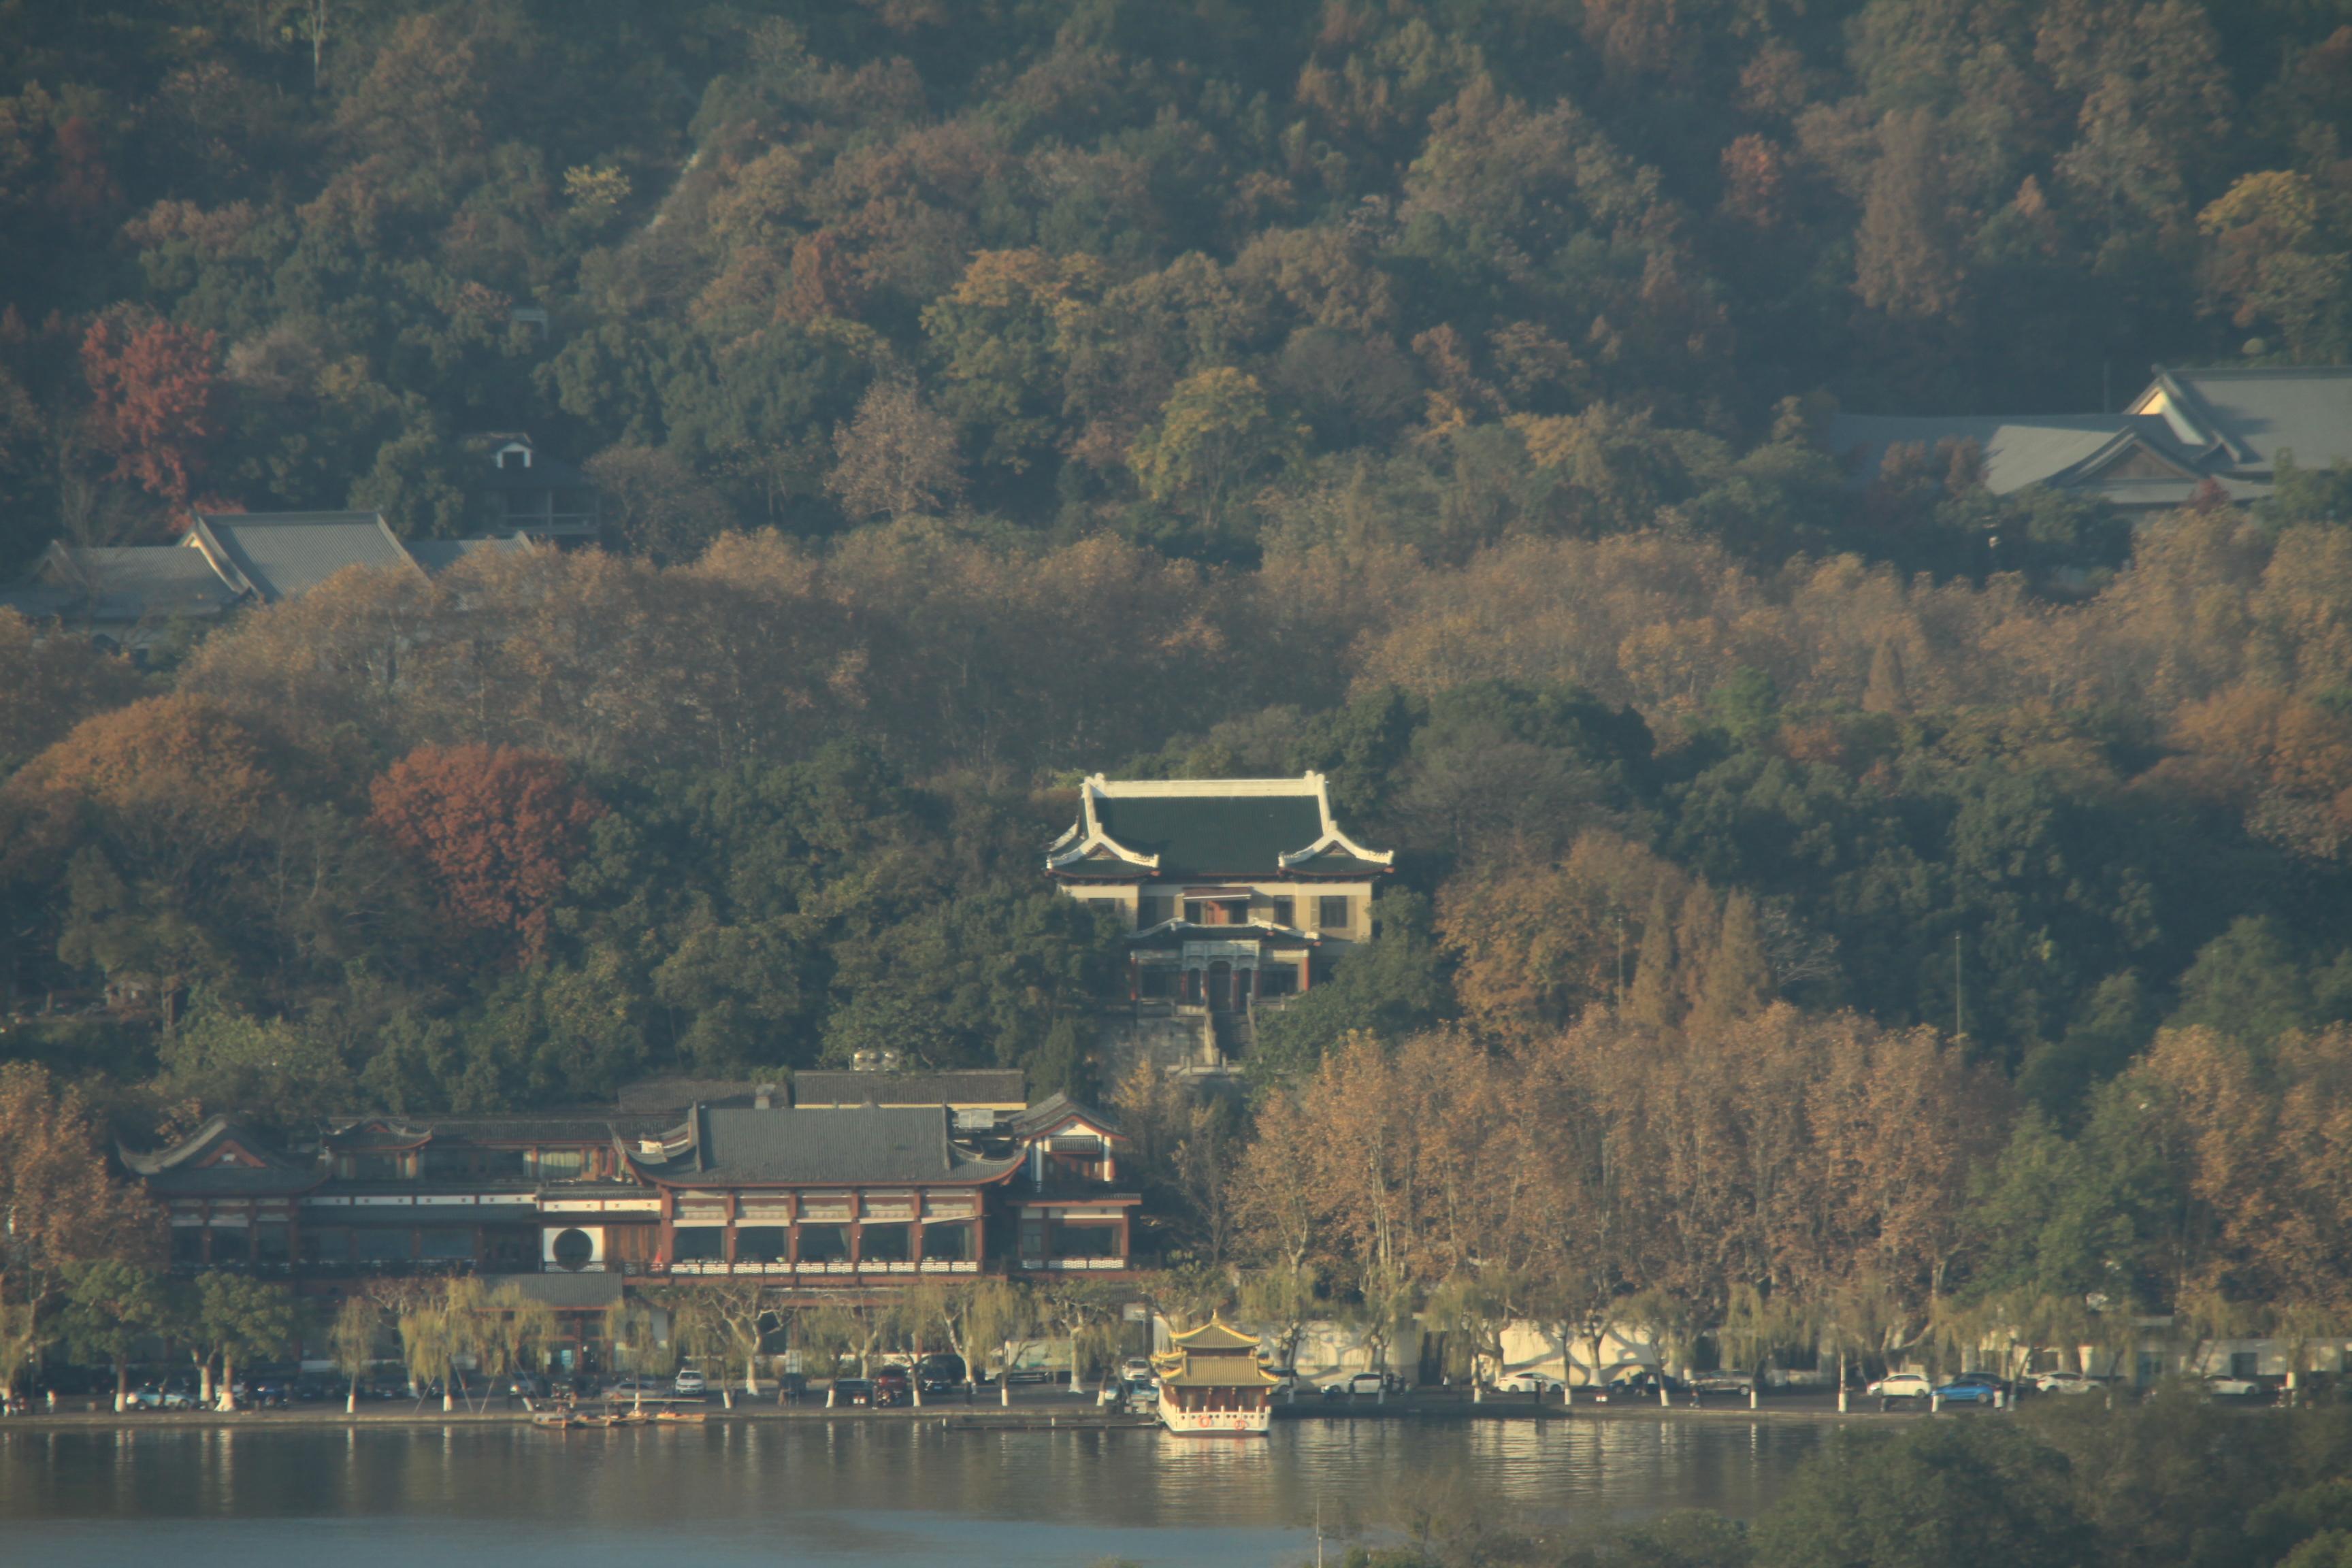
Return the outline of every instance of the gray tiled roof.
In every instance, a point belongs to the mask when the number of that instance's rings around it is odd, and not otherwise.
[[[265,601],[272,603],[304,593],[350,566],[416,568],[416,563],[377,512],[285,512],[263,514],[197,514],[198,530],[219,546],[230,564]]]
[[[948,1112],[942,1108],[852,1108],[816,1110],[769,1110],[699,1107],[694,1114],[694,1147],[664,1166],[641,1162],[649,1173],[671,1182],[796,1185],[969,1183],[991,1181],[1018,1169],[1019,1159],[982,1160],[956,1149],[950,1139]]]
[[[792,1079],[792,1102],[798,1107],[856,1107],[869,1100],[880,1106],[996,1105],[1019,1106],[1026,1103],[1024,1075],[1019,1069],[982,1069],[907,1073],[838,1071],[803,1071]]]
[[[143,621],[215,617],[236,604],[241,595],[200,552],[169,546],[103,548],[79,548],[58,544],[53,546],[26,579],[0,593],[0,603],[34,619],[128,625]]]
[[[1312,847],[1322,836],[1321,814],[1315,795],[1301,794],[1284,795],[1168,795],[1102,798],[1096,802],[1097,817],[1106,836],[1132,851],[1160,857],[1156,880],[1190,876],[1281,876],[1280,857]]]
[[[2162,421],[2119,415],[2025,416],[1895,416],[1839,415],[1832,421],[1825,444],[1832,455],[1849,463],[1859,479],[1874,477],[1891,446],[1912,443],[1932,449],[1940,441],[1974,442],[1981,451],[1985,487],[1994,494],[2004,495],[2062,477],[2132,434],[2167,449],[2174,445]]]
[[[1117,1133],[1121,1126],[1118,1118],[1096,1109],[1064,1093],[1058,1091],[1011,1121],[1011,1130],[1016,1137],[1032,1136],[1047,1131],[1074,1115],[1081,1117],[1108,1131]]]
[[[468,555],[486,551],[517,554],[531,548],[530,542],[520,536],[412,541],[405,545],[410,554],[425,571],[436,576]]]
[[[493,1285],[515,1284],[527,1300],[540,1301],[557,1310],[601,1310],[617,1304],[623,1296],[623,1277],[617,1273],[593,1272],[571,1273],[557,1272],[492,1277]]]
[[[2352,460],[2352,369],[2342,367],[2228,367],[2210,370],[2171,370],[2163,377],[2189,392],[2223,435],[2251,450],[2254,460],[2246,467],[2271,469],[2288,452],[2301,468],[2326,468],[2339,460]]]

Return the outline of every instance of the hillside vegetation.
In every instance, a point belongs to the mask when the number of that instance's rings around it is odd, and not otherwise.
[[[1504,1267],[1564,1302],[1659,1290],[1710,1325],[1770,1294],[2247,1305],[2352,1303],[2352,1202],[2336,1183],[2352,1132],[2352,552],[2341,473],[2302,474],[2252,510],[2209,502],[2132,527],[2079,499],[1987,495],[1965,463],[1853,489],[1820,442],[1831,410],[2090,409],[2137,389],[2151,362],[2331,363],[2352,352],[2352,32],[2327,5],[2178,0],[1496,0],[1492,4],[569,4],[158,0],[0,10],[0,566],[20,569],[50,542],[164,542],[192,506],[378,509],[410,536],[460,534],[487,435],[523,430],[598,481],[607,548],[472,559],[436,580],[356,573],[138,664],[0,615],[0,967],[20,1008],[0,1042],[149,1136],[222,1108],[291,1121],[331,1109],[480,1110],[582,1100],[644,1073],[808,1067],[878,1045],[1121,1100],[1145,1139],[1166,1256],[1285,1262],[1326,1299],[1378,1304]],[[1360,839],[1402,851],[1376,942],[1272,1023],[1249,1068],[1264,1131],[1100,1074],[1089,1016],[1120,942],[1040,875],[1080,772],[1209,775],[1318,771]],[[1411,1162],[1345,1182],[1315,1163],[1380,1132]]]

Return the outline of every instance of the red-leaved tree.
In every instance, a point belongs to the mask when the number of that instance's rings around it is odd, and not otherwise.
[[[205,464],[205,445],[217,435],[221,395],[216,333],[193,331],[155,317],[142,321],[111,312],[93,321],[81,344],[82,369],[93,395],[93,422],[99,439],[116,454],[115,478],[133,483],[178,508],[185,508]]]
[[[371,785],[372,822],[392,843],[418,860],[436,880],[446,918],[466,932],[509,941],[520,962],[531,963],[544,952],[552,905],[603,805],[572,782],[567,765],[558,757],[515,747],[419,747],[394,765]]]

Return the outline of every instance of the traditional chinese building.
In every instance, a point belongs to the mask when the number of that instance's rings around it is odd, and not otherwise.
[[[1272,1391],[1278,1381],[1265,1372],[1257,1356],[1258,1341],[1214,1319],[1206,1326],[1172,1336],[1171,1352],[1151,1358],[1160,1382],[1159,1409],[1163,1424],[1171,1432],[1187,1435],[1243,1436],[1265,1434],[1270,1428]]]
[[[1325,776],[1311,772],[1295,779],[1114,781],[1095,774],[1080,786],[1080,817],[1048,850],[1045,873],[1069,895],[1119,921],[1129,932],[1129,1046],[1157,1060],[1150,1037],[1171,1038],[1189,1059],[1162,1065],[1207,1066],[1249,1037],[1248,1022],[1259,1007],[1310,989],[1329,955],[1370,937],[1373,886],[1392,870],[1393,852],[1368,849],[1349,837],[1334,818]]]
[[[854,1104],[841,1084],[821,1085],[821,1104],[791,1106],[772,1088],[670,1110],[501,1117],[365,1117],[332,1121],[307,1139],[279,1142],[217,1116],[170,1148],[121,1155],[169,1213],[175,1269],[230,1268],[289,1276],[320,1287],[384,1275],[453,1273],[611,1278],[611,1287],[567,1286],[566,1306],[584,1289],[606,1304],[620,1298],[621,1280],[752,1275],[788,1289],[889,1286],[919,1275],[1128,1269],[1137,1192],[1118,1186],[1117,1121],[1062,1095],[1005,1115],[1003,1074],[928,1075],[914,1088],[869,1073],[872,1087]]]

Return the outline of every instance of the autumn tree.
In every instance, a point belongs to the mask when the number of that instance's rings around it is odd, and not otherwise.
[[[214,332],[191,331],[160,319],[112,313],[93,321],[81,344],[81,367],[92,395],[92,423],[99,440],[116,454],[116,478],[135,484],[175,509],[185,509],[206,466],[208,444],[221,434],[222,394],[217,367],[218,340]]]
[[[58,1085],[45,1068],[29,1062],[0,1062],[0,1136],[11,1151],[0,1172],[0,1332],[15,1349],[0,1373],[10,1384],[32,1347],[57,1327],[52,1315],[87,1268],[110,1258],[135,1269],[161,1258],[163,1215],[137,1189],[111,1177],[92,1110],[78,1089]]]
[[[602,806],[574,783],[562,760],[514,747],[419,747],[370,785],[371,822],[391,843],[423,865],[440,889],[445,913],[457,930],[494,938],[527,963],[541,956],[549,937],[551,908]]]
[[[1157,502],[1192,513],[1204,539],[1216,537],[1225,527],[1232,507],[1253,483],[1280,467],[1294,452],[1303,434],[1271,406],[1256,377],[1229,366],[1202,372],[1178,384],[1161,409],[1159,422],[1137,439],[1129,460],[1143,493]]]
[[[835,464],[824,483],[851,517],[895,519],[940,513],[960,498],[964,488],[957,437],[952,424],[928,406],[912,380],[887,377],[876,382],[861,398],[852,422],[835,427]]]

